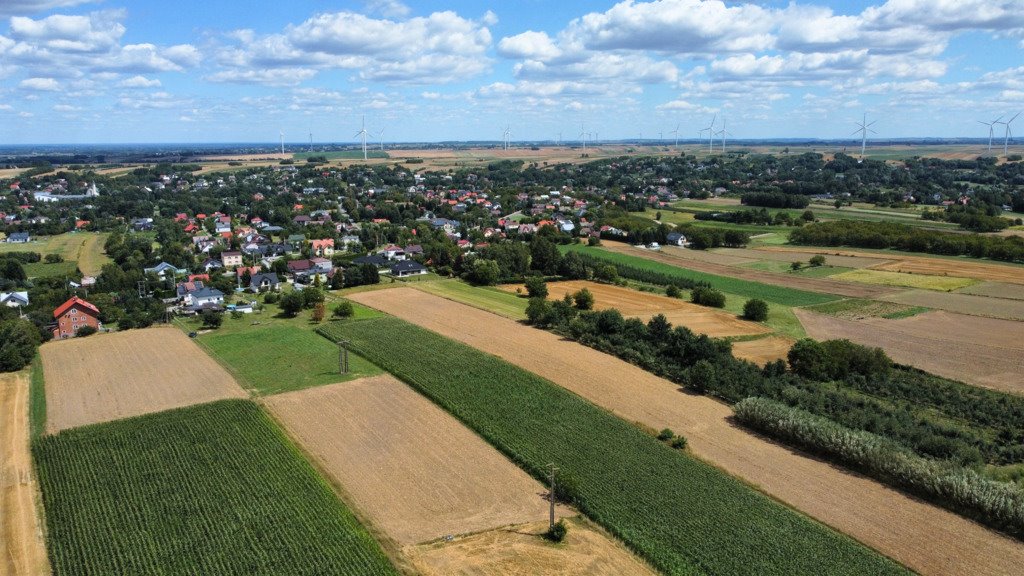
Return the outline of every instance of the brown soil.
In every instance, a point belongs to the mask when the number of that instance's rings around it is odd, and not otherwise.
[[[33,472],[29,441],[29,379],[26,371],[16,373],[0,374],[0,573],[15,576],[36,576],[50,573],[45,542],[37,512],[36,499],[38,488]]]
[[[772,336],[764,338],[732,343],[733,356],[746,360],[762,366],[769,362],[780,359],[786,360],[789,351],[795,341],[789,338],[780,336]]]
[[[566,520],[569,527],[565,540],[558,545],[547,542],[541,535],[547,528],[546,522],[495,530],[460,538],[452,542],[442,542],[406,548],[403,552],[412,562],[419,573],[425,576],[446,576],[450,575],[483,576],[498,574],[509,576],[553,576],[571,574],[584,574],[596,576],[613,576],[652,575],[657,574],[637,559],[620,544],[585,520],[577,518]]]
[[[915,306],[921,306],[975,316],[981,316],[1011,320],[1024,320],[1024,301],[1020,300],[987,297],[968,294],[940,292],[927,290],[910,290],[881,297],[880,299],[891,302]]]
[[[694,454],[753,484],[770,495],[876,549],[919,572],[929,574],[1017,574],[1024,560],[1024,545],[955,514],[912,498],[877,482],[757,436],[731,422],[732,409],[714,400],[681,392],[678,386],[622,361],[551,334],[490,313],[407,288],[357,294],[351,298],[472,346],[532,371],[631,421],[655,429],[670,428],[685,435]]]
[[[930,312],[903,319],[889,320],[878,318],[851,320],[794,309],[795,313],[810,336],[818,340],[847,339],[864,345],[880,347],[897,362],[911,365],[935,374],[979,386],[1024,395],[1024,382],[1020,379],[1024,371],[1024,323],[943,312]]]
[[[546,519],[548,512],[545,488],[451,416],[389,374],[277,395],[264,399],[273,414],[283,422],[286,429],[340,487],[360,512],[390,537],[403,545],[421,543],[451,535],[465,534]]]
[[[697,305],[677,298],[642,292],[622,287],[585,281],[548,282],[549,299],[561,299],[584,288],[588,289],[594,296],[596,310],[615,308],[627,317],[637,317],[646,320],[657,314],[664,314],[671,324],[684,326],[697,333],[718,337],[764,334],[770,332],[768,328],[756,323],[739,319],[733,314],[716,309]],[[503,290],[514,292],[523,285],[502,285]]]
[[[247,396],[228,373],[178,329],[162,327],[89,336],[62,341],[51,341],[40,348],[46,383],[47,415],[47,431],[52,433],[68,428],[107,421],[227,398]]]
[[[809,278],[750,269],[697,260],[688,257],[695,251],[674,246],[668,246],[656,251],[635,247],[625,243],[606,241],[602,243],[607,250],[639,257],[693,270],[768,284],[821,293],[834,294],[850,297],[865,298],[873,298],[893,292],[892,288],[859,284],[819,278]]]
[[[1024,285],[1002,283],[998,282],[985,282],[983,283],[969,286],[956,291],[957,293],[1015,300],[1024,300]]]
[[[801,261],[805,262],[818,253],[813,251],[793,251],[781,252],[763,248],[743,249],[722,248],[709,251],[712,253],[745,258],[753,260],[766,260],[786,262]],[[828,255],[825,260],[828,265],[858,269],[881,265],[892,261],[878,256],[873,258],[835,255]]]
[[[965,277],[981,280],[997,281],[1024,285],[1024,266],[995,263],[966,258],[954,259],[911,255],[894,252],[884,254],[836,248],[821,248],[805,247],[799,248],[777,247],[762,247],[758,251],[775,252],[794,252],[809,253],[870,259],[884,258],[889,262],[871,267],[875,269],[929,275]]]

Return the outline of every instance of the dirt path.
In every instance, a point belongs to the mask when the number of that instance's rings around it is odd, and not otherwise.
[[[668,245],[657,251],[638,248],[625,243],[606,241],[601,244],[609,251],[630,255],[706,273],[814,292],[861,298],[874,298],[894,292],[893,288],[858,284],[826,279],[801,277],[751,269],[715,263],[688,257],[692,250]]]
[[[979,386],[1016,394],[1024,394],[1024,382],[1020,379],[1024,371],[1024,323],[937,311],[897,320],[889,320],[880,318],[844,319],[794,308],[795,314],[810,336],[818,340],[847,339],[864,345],[881,347],[896,362],[913,366],[938,375]]]
[[[36,576],[50,573],[46,549],[35,504],[37,485],[33,472],[29,447],[29,380],[27,372],[0,374],[0,574],[8,574],[12,576]]]
[[[407,288],[352,295],[352,299],[473,346],[537,373],[632,422],[639,422],[653,429],[670,428],[687,436],[694,454],[761,488],[766,493],[924,574],[1014,574],[1024,565],[1024,545],[952,513],[910,497],[874,481],[764,439],[731,423],[731,408],[708,398],[681,392],[677,386],[629,364],[586,347],[490,313]]]

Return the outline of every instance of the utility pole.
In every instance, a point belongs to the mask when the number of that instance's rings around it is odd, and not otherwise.
[[[345,340],[339,341],[339,359],[340,373],[344,375],[349,373],[349,366],[348,349],[349,341]]]
[[[549,466],[549,481],[550,485],[549,502],[549,529],[553,531],[555,524],[555,513],[556,491],[556,473],[558,469],[552,462]]]

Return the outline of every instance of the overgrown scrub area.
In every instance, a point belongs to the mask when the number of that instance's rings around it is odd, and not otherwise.
[[[674,284],[684,288],[691,289],[697,286],[708,286],[729,294],[733,294],[747,298],[757,298],[770,302],[788,306],[804,306],[838,300],[839,296],[811,292],[699,272],[624,254],[606,251],[599,248],[579,245],[558,246],[562,252],[577,252],[589,267],[612,264],[617,267],[619,276],[638,281],[667,286]]]
[[[229,400],[76,429],[34,440],[33,447],[47,519],[50,560],[56,574],[295,574],[398,575],[377,544],[256,403]]]
[[[333,340],[348,339],[354,349],[407,382],[467,424],[537,478],[544,478],[548,463],[557,463],[565,496],[666,574],[873,574],[902,573],[902,568],[869,550],[779,504],[720,471],[662,443],[636,427],[533,374],[494,357],[395,318],[382,318],[321,327],[318,332]]]
[[[751,428],[833,459],[920,496],[939,503],[986,524],[1020,536],[1024,533],[1024,491],[1016,485],[987,479],[972,470],[921,457],[893,442],[871,433],[849,429],[805,411],[763,398],[748,398],[736,404],[734,408],[737,419]]]
[[[975,258],[988,258],[1010,262],[1024,262],[1024,238],[945,232],[923,229],[892,222],[871,222],[847,220],[837,220],[811,224],[795,230],[790,235],[790,243],[817,246],[848,246],[879,249],[893,248],[897,250],[945,255],[968,256]]]

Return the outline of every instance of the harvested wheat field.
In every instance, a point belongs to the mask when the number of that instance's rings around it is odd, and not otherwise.
[[[792,251],[782,252],[766,248],[717,248],[707,252],[746,259],[750,261],[757,261],[766,260],[784,262],[802,261],[806,262],[818,253],[813,251]],[[880,265],[891,261],[891,259],[876,257],[872,258],[847,256],[827,255],[826,260],[827,265],[858,269]]]
[[[351,499],[353,505],[376,526],[401,545],[416,544],[444,537],[546,519],[548,511],[545,488],[462,424],[393,376],[385,375],[276,395],[264,401],[289,432]]]
[[[509,576],[556,576],[568,574],[584,574],[596,576],[628,576],[653,575],[657,573],[630,553],[624,546],[603,533],[591,523],[581,518],[566,519],[569,529],[564,541],[557,545],[548,542],[540,536],[547,528],[547,522],[505,528],[459,538],[451,542],[441,542],[406,548],[403,552],[411,561],[417,572],[425,576],[446,576],[450,575],[483,576],[498,574]]]
[[[231,376],[182,332],[169,326],[90,336],[46,343],[40,349],[44,370],[47,407],[47,431],[52,434],[60,430],[227,398],[241,398],[247,396]]]
[[[46,546],[36,505],[37,485],[33,470],[29,442],[29,377],[26,371],[0,374],[0,574],[31,576],[50,573]]]
[[[887,286],[922,289],[948,292],[976,284],[977,280],[969,278],[949,276],[938,276],[897,272],[875,269],[858,269],[834,275],[832,279]]]
[[[881,252],[869,252],[839,248],[817,247],[808,247],[794,248],[778,246],[758,247],[759,251],[771,252],[823,254],[831,262],[830,256],[837,256],[871,259],[883,258],[888,261],[871,267],[875,269],[926,275],[967,277],[979,280],[1004,282],[1016,284],[1024,284],[1024,266],[967,258],[944,258],[912,255],[895,251]]]
[[[586,281],[548,282],[549,299],[560,299],[586,287],[594,296],[594,307],[598,310],[614,308],[620,311],[625,317],[638,317],[645,321],[657,314],[664,314],[673,325],[685,326],[694,332],[719,337],[764,334],[772,331],[757,323],[741,320],[734,314],[717,309],[698,305],[676,298],[633,290],[628,288]],[[502,289],[514,293],[517,288],[522,289],[523,285],[503,285]]]
[[[997,282],[985,282],[971,286],[958,290],[957,293],[1015,300],[1024,300],[1024,285],[1013,284]]]
[[[793,310],[809,335],[817,340],[836,339],[847,339],[860,344],[880,347],[896,362],[913,366],[941,376],[975,385],[1024,395],[1024,381],[1020,378],[1024,371],[1024,323],[943,312],[930,312],[902,319],[865,318],[860,320],[843,319],[799,309]]]
[[[779,286],[822,293],[861,298],[873,298],[892,292],[891,288],[838,281],[824,278],[812,278],[764,271],[692,259],[690,255],[694,250],[672,246],[668,246],[656,251],[635,247],[626,243],[605,241],[601,244],[609,251],[636,256],[692,270]]]
[[[911,290],[884,296],[878,299],[890,302],[915,306],[920,306],[968,315],[981,316],[1011,320],[1024,320],[1024,301],[1018,300],[973,295],[969,294],[938,292],[927,290]]]
[[[795,341],[790,338],[779,336],[771,336],[763,338],[736,342],[732,342],[732,351],[734,356],[754,363],[763,366],[769,362],[780,359],[785,360],[791,347]]]
[[[1024,544],[957,515],[908,496],[865,477],[847,471],[751,433],[731,422],[732,409],[710,398],[681,392],[678,386],[620,360],[509,319],[408,288],[353,294],[352,299],[495,355],[557,383],[625,419],[656,430],[668,427],[686,436],[694,454],[760,488],[764,492],[882,552],[913,569],[924,574],[1015,574],[1024,561]]]

